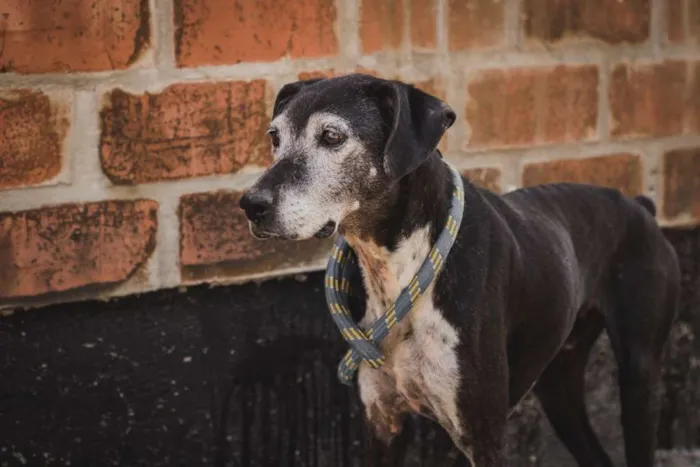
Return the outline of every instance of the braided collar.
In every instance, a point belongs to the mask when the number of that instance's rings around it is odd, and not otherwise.
[[[350,344],[351,348],[339,364],[338,376],[342,383],[350,385],[357,369],[363,360],[375,369],[383,365],[385,359],[377,344],[389,333],[392,328],[406,316],[416,302],[434,281],[441,270],[447,256],[455,241],[462,218],[464,206],[463,182],[460,174],[450,166],[454,184],[454,192],[446,224],[429,254],[407,287],[402,290],[394,303],[376,322],[366,333],[353,321],[348,303],[350,291],[349,277],[358,267],[356,255],[342,236],[338,235],[327,267],[325,279],[325,291],[326,299],[332,318],[346,341]]]

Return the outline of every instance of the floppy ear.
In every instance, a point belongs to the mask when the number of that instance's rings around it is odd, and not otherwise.
[[[283,111],[292,98],[301,91],[304,87],[326,79],[324,78],[313,78],[315,79],[303,80],[286,84],[280,89],[276,98],[273,110],[273,118]]]
[[[455,112],[446,104],[437,98],[414,87],[400,82],[385,81],[377,84],[374,90],[383,117],[390,131],[384,150],[384,171],[392,179],[398,179],[411,172],[424,162],[435,149],[444,133],[454,122],[456,118]]]

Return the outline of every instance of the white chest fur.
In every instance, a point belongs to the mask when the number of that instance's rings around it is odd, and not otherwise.
[[[457,330],[445,320],[441,312],[433,302],[431,286],[402,321],[398,323],[380,344],[387,361],[379,370],[373,370],[363,363],[359,369],[358,380],[360,394],[368,418],[375,426],[380,436],[391,437],[400,430],[399,415],[404,412],[411,411],[422,413],[435,419],[454,436],[460,434],[460,423],[456,397],[460,378],[457,356],[459,337]],[[369,329],[396,299],[402,289],[408,285],[427,256],[431,247],[428,228],[417,230],[401,242],[393,252],[370,242],[363,242],[351,237],[347,238],[359,258],[368,297],[366,314],[360,324],[365,329]]]

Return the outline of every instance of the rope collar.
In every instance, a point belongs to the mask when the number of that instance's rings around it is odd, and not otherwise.
[[[378,319],[372,328],[365,332],[353,321],[348,303],[350,284],[348,278],[358,267],[356,255],[342,236],[338,235],[327,267],[325,279],[325,290],[326,300],[332,317],[343,337],[352,346],[339,364],[338,376],[342,383],[350,385],[357,369],[363,360],[376,370],[384,363],[385,359],[377,344],[389,333],[392,328],[406,316],[416,302],[433,282],[442,268],[449,252],[453,245],[462,219],[464,204],[463,182],[460,174],[450,166],[454,184],[453,196],[446,224],[429,254],[407,287],[402,290],[394,304]]]

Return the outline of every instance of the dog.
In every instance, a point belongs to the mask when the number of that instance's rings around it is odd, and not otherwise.
[[[656,223],[654,202],[644,196],[628,197],[615,190],[584,184],[558,183],[519,189],[500,195],[479,188],[464,179],[464,216],[454,245],[438,277],[406,317],[379,343],[387,362],[376,370],[363,363],[358,370],[357,383],[372,441],[370,458],[402,465],[397,447],[406,414],[421,414],[439,423],[473,467],[504,466],[505,425],[513,407],[529,392],[534,391],[557,434],[581,467],[613,466],[590,425],[584,402],[584,372],[590,350],[605,328],[619,367],[620,408],[628,467],[653,466],[658,414],[656,392],[663,350],[678,308],[680,272],[676,254]],[[283,85],[276,98],[269,130],[274,162],[239,200],[253,236],[291,241],[342,234],[358,257],[365,300],[359,300],[359,325],[366,330],[385,312],[416,273],[445,224],[454,186],[449,167],[436,147],[457,116],[445,102],[410,85],[360,74],[305,80]]]

